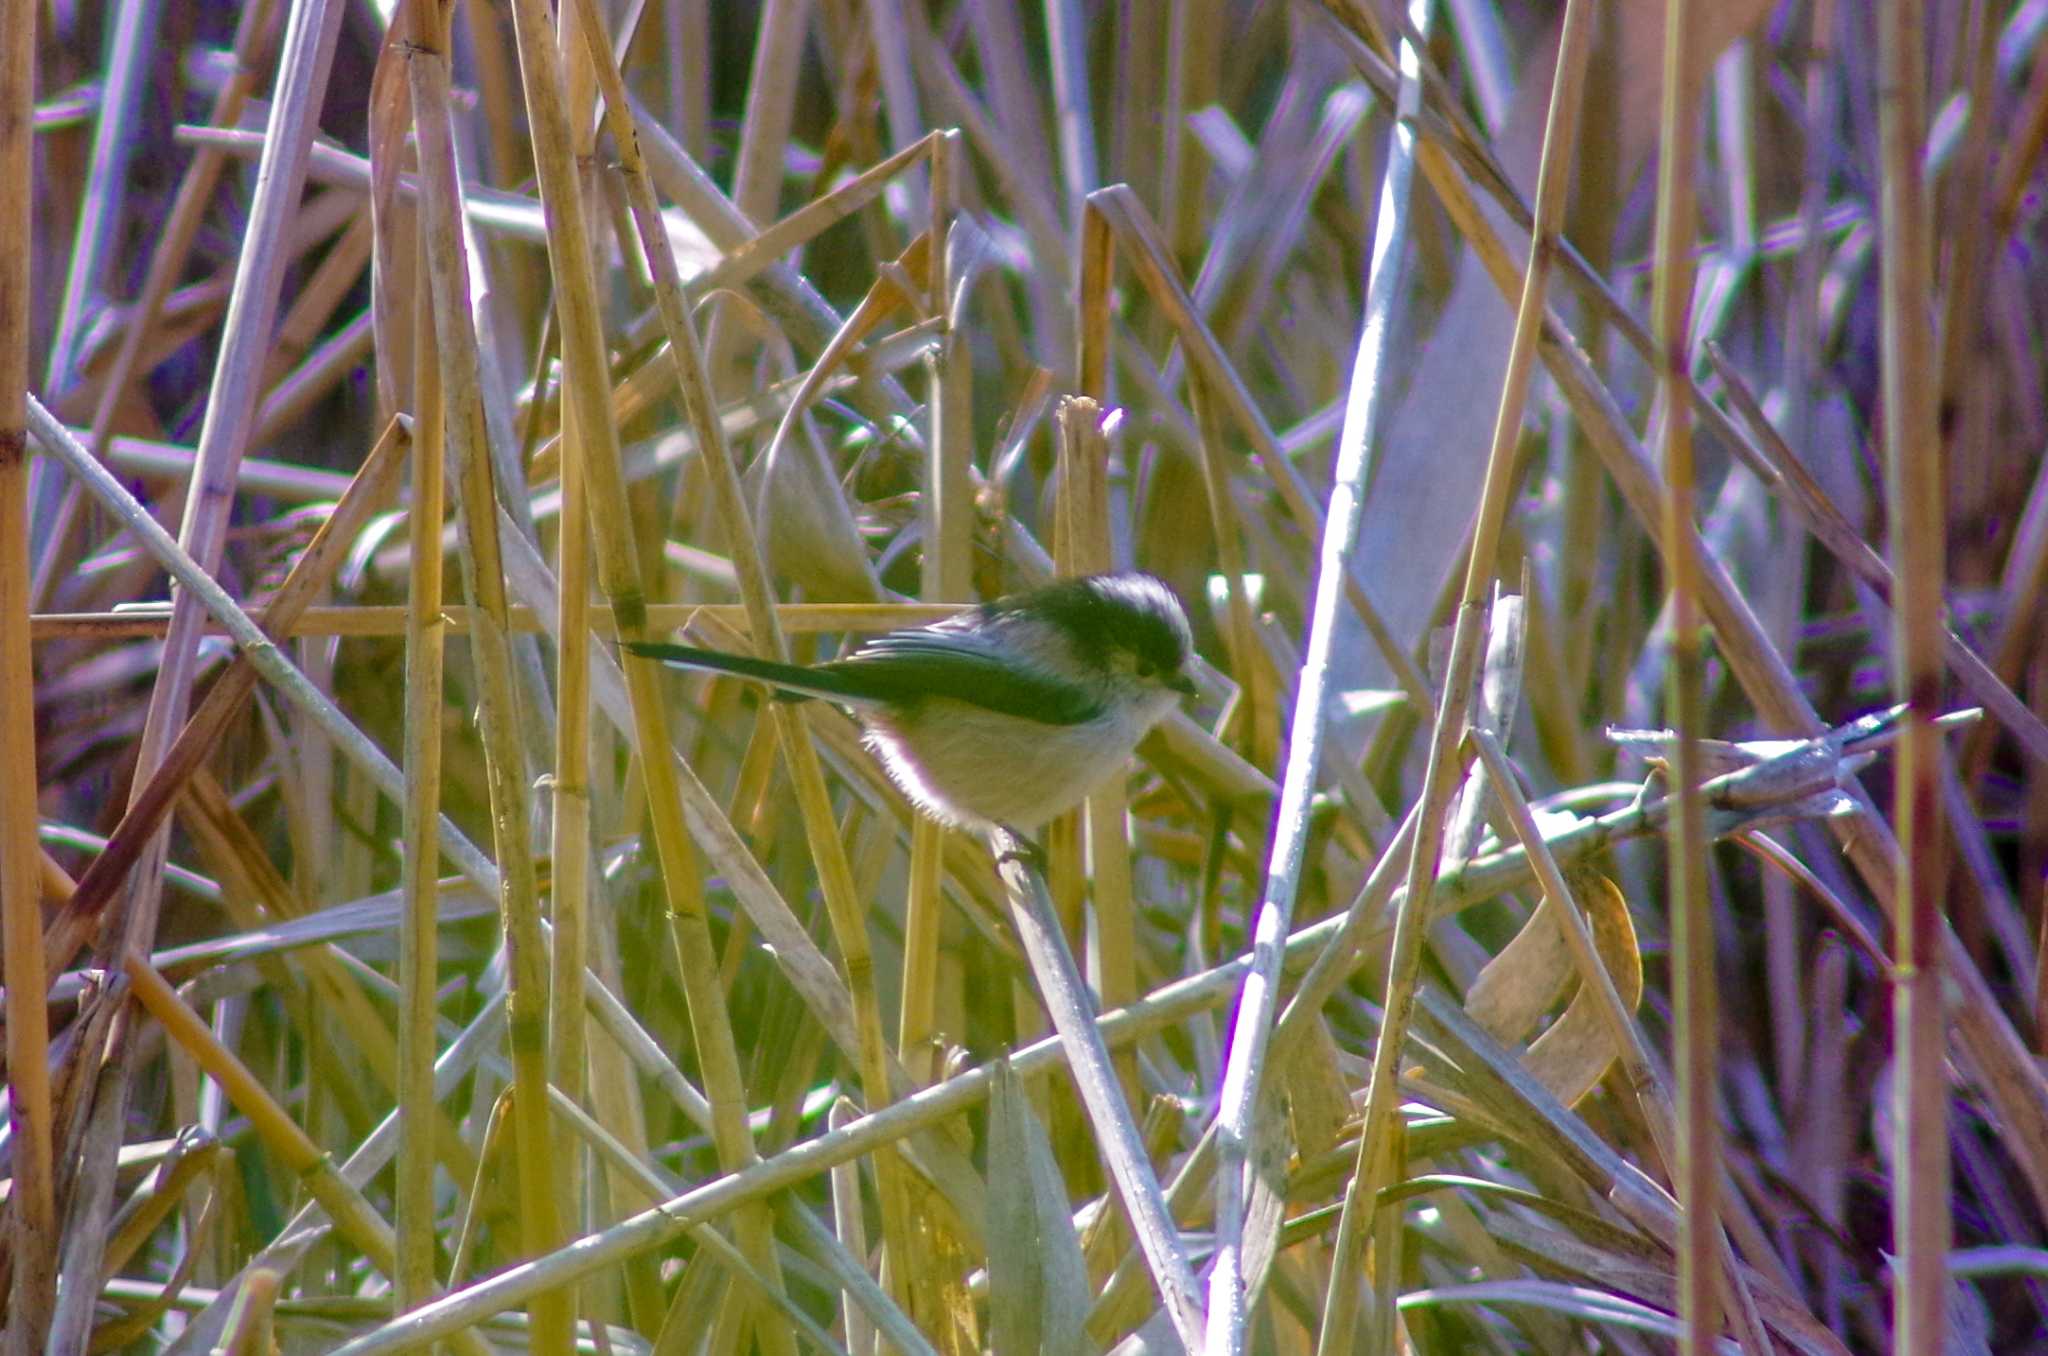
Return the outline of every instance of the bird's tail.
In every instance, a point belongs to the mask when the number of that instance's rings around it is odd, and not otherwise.
[[[859,705],[872,703],[876,697],[862,685],[821,670],[677,644],[623,641],[620,648],[682,668],[722,673],[752,680],[771,687],[779,700],[799,701],[817,698]]]

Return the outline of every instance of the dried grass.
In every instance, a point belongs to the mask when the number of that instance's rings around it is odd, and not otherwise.
[[[1235,1351],[2034,1350],[2048,1326],[2048,1082],[2041,1073],[2048,837],[2048,405],[2039,232],[2048,5],[1952,0],[1889,7],[1740,3],[1604,5],[1543,6],[910,3],[406,4],[387,35],[345,2],[57,6],[0,0],[0,178],[22,186],[0,212],[0,863],[6,993],[6,1349],[333,1350],[1082,1351],[1145,1340]],[[732,682],[670,678],[612,642],[672,632],[796,661],[1059,573],[1138,565],[1169,580],[1197,614],[1203,697],[1146,741],[1131,777],[1049,832],[1043,876],[912,817],[836,710],[767,704]]]

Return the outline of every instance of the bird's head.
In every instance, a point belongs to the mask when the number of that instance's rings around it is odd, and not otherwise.
[[[1075,577],[992,606],[1010,614],[1003,620],[1031,622],[1062,638],[1073,668],[1108,695],[1143,704],[1151,721],[1163,716],[1179,698],[1197,691],[1185,669],[1194,647],[1186,615],[1172,590],[1154,576],[1134,571]]]

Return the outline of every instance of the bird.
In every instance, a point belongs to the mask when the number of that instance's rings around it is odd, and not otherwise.
[[[1006,830],[1021,841],[1107,782],[1127,761],[1143,736],[1197,689],[1185,670],[1195,648],[1186,614],[1172,590],[1154,575],[1129,571],[1076,576],[988,602],[930,625],[882,633],[838,660],[804,666],[676,644],[626,641],[624,650],[681,668],[726,674],[764,684],[781,701],[825,700],[847,709],[864,727],[864,744],[914,807],[940,824],[972,831]]]

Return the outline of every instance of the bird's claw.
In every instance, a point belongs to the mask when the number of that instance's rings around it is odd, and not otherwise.
[[[1036,841],[1021,832],[1006,827],[1001,830],[997,840],[999,845],[1007,839],[1007,846],[999,846],[995,859],[998,869],[1013,862],[1026,866],[1042,875],[1046,869],[1047,857],[1044,847]]]

